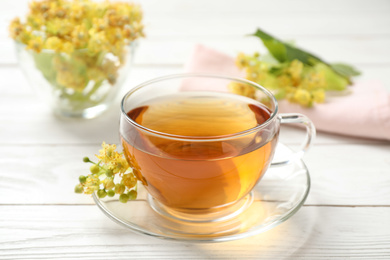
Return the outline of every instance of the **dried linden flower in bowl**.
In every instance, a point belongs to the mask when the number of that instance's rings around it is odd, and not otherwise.
[[[124,2],[95,2],[88,0],[45,0],[41,1],[32,1],[29,6],[29,11],[24,19],[16,18],[9,25],[10,35],[15,41],[20,65],[31,83],[53,108],[55,113],[64,116],[87,117],[93,117],[105,110],[115,97],[129,70],[137,40],[143,36],[142,11],[140,5]]]

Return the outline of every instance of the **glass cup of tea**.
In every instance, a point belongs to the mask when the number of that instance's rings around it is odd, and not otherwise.
[[[283,165],[302,157],[305,151],[310,147],[315,136],[315,127],[308,118],[300,114],[278,114],[278,103],[270,91],[255,83],[247,80],[222,76],[199,74],[182,74],[157,78],[144,83],[131,90],[124,96],[121,106],[120,135],[125,157],[134,168],[134,172],[147,191],[149,205],[159,214],[167,218],[191,222],[212,222],[236,216],[251,204],[251,192],[271,165]],[[306,138],[301,149],[282,161],[272,162],[278,140],[280,124],[302,123],[306,128]]]

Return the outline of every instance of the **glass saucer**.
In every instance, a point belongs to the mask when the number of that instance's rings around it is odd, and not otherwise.
[[[306,199],[310,189],[310,178],[308,169],[301,159],[283,166],[270,167],[262,179],[248,196],[243,200],[247,200],[250,205],[230,218],[211,222],[190,222],[167,217],[156,212],[149,204],[150,199],[146,191],[141,184],[138,187],[138,199],[124,203],[119,202],[117,197],[100,199],[94,193],[93,198],[98,206],[109,218],[133,231],[159,238],[172,240],[202,242],[217,242],[235,240],[261,233],[266,231],[289,219],[303,204]],[[274,160],[275,159],[287,157],[292,152],[289,148],[282,144],[278,144]]]

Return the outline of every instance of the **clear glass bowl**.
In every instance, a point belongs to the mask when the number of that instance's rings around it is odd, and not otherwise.
[[[117,56],[109,52],[101,52],[92,56],[86,49],[76,51],[71,54],[62,53],[58,53],[52,50],[43,50],[39,53],[26,49],[26,45],[16,42],[15,45],[20,66],[30,83],[36,91],[39,96],[50,106],[56,115],[64,117],[91,118],[96,117],[107,109],[114,100],[130,70],[137,42],[134,42],[126,46],[121,54]]]

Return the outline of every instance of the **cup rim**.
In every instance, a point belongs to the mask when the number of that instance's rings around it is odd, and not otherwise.
[[[174,140],[185,141],[218,141],[232,139],[241,137],[258,131],[268,126],[275,118],[278,112],[278,103],[275,97],[269,90],[258,84],[252,81],[245,79],[237,77],[233,77],[222,75],[215,74],[195,73],[182,73],[180,74],[174,74],[158,77],[144,82],[136,86],[125,94],[121,102],[121,113],[128,122],[141,131],[146,132],[152,135],[160,137]],[[171,134],[158,131],[148,128],[137,123],[128,116],[124,108],[126,100],[134,93],[140,89],[149,85],[160,81],[178,78],[189,78],[191,77],[197,77],[223,79],[244,83],[252,86],[259,89],[269,97],[272,101],[274,105],[275,109],[271,113],[270,117],[266,121],[261,124],[246,130],[231,134],[224,135],[210,136],[188,136]],[[255,101],[260,103],[257,99]]]

